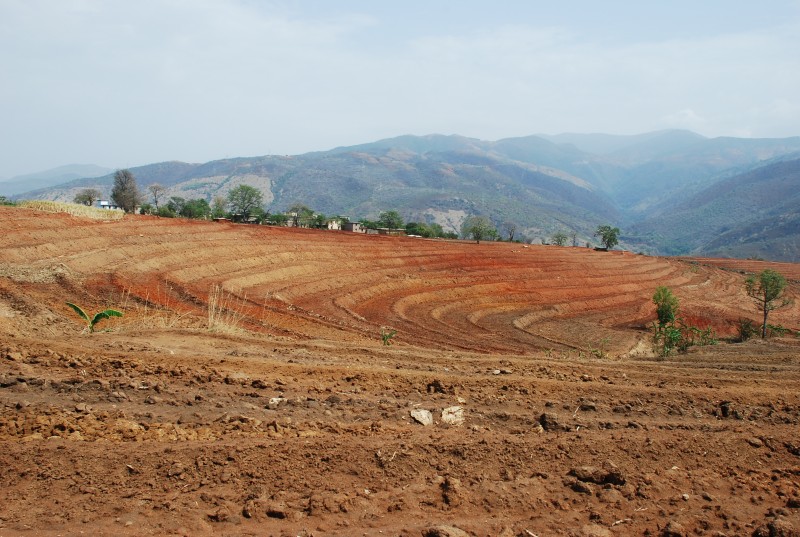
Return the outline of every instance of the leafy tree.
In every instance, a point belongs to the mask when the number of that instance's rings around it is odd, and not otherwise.
[[[312,219],[313,226],[320,229],[325,228],[327,223],[327,218],[324,214],[318,213],[313,216]]]
[[[96,189],[84,189],[79,191],[74,198],[74,203],[83,204],[83,205],[92,206],[102,195],[100,191]]]
[[[114,184],[111,194],[111,199],[115,205],[121,208],[127,213],[133,213],[141,202],[141,195],[139,191],[135,177],[128,169],[117,170],[114,175]]]
[[[161,185],[157,183],[152,183],[147,188],[150,193],[151,194],[156,211],[158,211],[159,207],[159,201],[166,192],[166,188]]]
[[[261,191],[249,185],[240,185],[228,191],[228,202],[232,213],[242,215],[243,218],[248,218],[255,209],[261,207],[263,203],[263,195]]]
[[[284,213],[273,214],[267,215],[267,219],[268,223],[276,225],[284,225],[289,221],[289,216]]]
[[[664,286],[658,286],[652,298],[653,303],[656,305],[656,311],[658,319],[658,323],[662,326],[673,323],[676,319],[679,303],[678,298],[672,293],[670,289]]]
[[[599,236],[601,241],[605,248],[611,249],[618,244],[618,236],[620,232],[618,228],[607,225],[600,225],[597,229],[594,235]]]
[[[487,217],[481,216],[472,216],[465,219],[462,225],[461,231],[463,238],[472,238],[479,244],[481,240],[493,238],[497,236],[497,231]]]
[[[552,243],[557,246],[565,246],[569,237],[562,231],[557,231],[551,238]]]
[[[378,220],[379,226],[382,227],[392,229],[400,229],[404,227],[403,219],[398,212],[394,210],[391,210],[380,213]]]
[[[766,339],[768,324],[768,316],[770,311],[789,305],[791,301],[783,296],[784,291],[787,283],[785,278],[779,273],[771,269],[767,269],[756,275],[752,275],[746,279],[745,283],[747,293],[754,301],[763,315],[762,333],[761,337]]]
[[[218,195],[213,198],[212,203],[212,212],[211,214],[213,218],[221,218],[225,216],[226,200],[222,195]]]
[[[313,224],[314,215],[314,211],[306,205],[299,203],[294,203],[287,211],[291,218],[295,227],[310,226]]]
[[[166,206],[174,215],[183,215],[183,211],[185,206],[187,202],[184,198],[176,196],[172,196]]]
[[[180,215],[188,218],[199,219],[207,219],[211,213],[211,208],[205,199],[198,198],[186,201],[183,206],[182,210],[180,211]]]
[[[169,218],[173,218],[177,216],[177,214],[174,210],[170,208],[169,204],[159,208],[156,212],[157,216]]]
[[[409,235],[427,236],[424,234],[428,232],[427,225],[423,223],[413,222],[408,222],[405,226],[406,233]]]
[[[437,223],[431,223],[427,225],[431,231],[431,237],[444,237],[445,233],[441,225]]]

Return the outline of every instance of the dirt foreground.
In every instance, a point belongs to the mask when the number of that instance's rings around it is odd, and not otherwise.
[[[490,537],[577,536],[800,536],[800,339],[792,336],[737,344],[725,342],[661,360],[652,355],[647,327],[656,316],[650,298],[657,285],[668,285],[680,299],[684,317],[725,337],[732,336],[739,317],[759,318],[743,287],[744,271],[770,267],[768,263],[669,259],[574,248],[440,241],[138,217],[108,222],[1,207],[0,258],[0,535],[181,535]],[[93,334],[66,304],[68,300],[93,313],[113,307],[125,316],[101,321]],[[772,315],[772,323],[800,330],[798,302]],[[778,268],[792,279],[799,275],[796,264]],[[796,278],[790,285],[789,296],[800,296]]]

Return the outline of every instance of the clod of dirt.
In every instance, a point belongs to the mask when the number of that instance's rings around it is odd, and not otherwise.
[[[410,412],[411,417],[420,424],[424,426],[429,426],[433,424],[433,417],[431,412],[425,409],[415,409]]]
[[[611,531],[604,527],[596,524],[591,524],[583,526],[580,533],[581,537],[613,537]]]
[[[800,537],[800,531],[795,530],[794,526],[789,522],[782,518],[777,518],[768,523],[760,526],[753,532],[752,537]]]
[[[688,533],[682,525],[674,521],[670,521],[662,530],[659,537],[687,537]]]
[[[592,466],[585,466],[574,468],[569,471],[570,475],[583,482],[592,483],[600,485],[610,484],[615,485],[624,485],[626,480],[619,469],[611,463],[606,463],[605,468],[600,468]]]
[[[440,380],[437,379],[427,384],[427,393],[439,393],[443,394],[448,393],[448,391]]]
[[[558,430],[560,426],[558,418],[555,414],[549,413],[544,413],[540,416],[539,421],[542,427],[545,431],[549,431]]]
[[[463,503],[465,492],[460,480],[452,477],[447,477],[441,484],[443,499],[446,504],[451,507],[455,507]]]
[[[451,526],[438,526],[430,528],[423,530],[422,537],[470,537],[470,534],[458,528]]]
[[[578,493],[591,495],[594,494],[594,489],[591,484],[577,479],[573,477],[568,477],[564,479],[564,485],[574,491]]]

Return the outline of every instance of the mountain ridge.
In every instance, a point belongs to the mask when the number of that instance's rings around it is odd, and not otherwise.
[[[407,221],[437,222],[447,229],[457,230],[466,215],[477,214],[488,216],[498,227],[515,226],[519,236],[535,242],[546,241],[557,231],[575,233],[579,243],[596,242],[593,232],[599,224],[613,223],[623,228],[622,245],[649,253],[701,253],[712,238],[700,239],[708,226],[686,204],[693,199],[725,199],[724,191],[713,186],[762,168],[761,175],[778,171],[769,165],[800,158],[800,137],[769,139],[707,138],[690,131],[659,131],[637,135],[535,135],[488,141],[456,135],[405,135],[362,144],[291,156],[270,155],[224,159],[202,163],[164,162],[131,168],[142,189],[155,181],[167,187],[167,195],[210,200],[243,183],[262,189],[268,211],[282,211],[295,203],[303,203],[322,213],[374,219],[383,210],[397,209]],[[97,188],[109,195],[112,174],[97,178],[83,178],[25,194],[35,198],[69,201],[80,188]],[[675,225],[672,214],[681,214],[686,221],[697,222],[697,229],[666,236],[658,226]],[[787,261],[785,250],[774,246],[763,250],[764,257]],[[737,249],[720,243],[713,248],[736,255]],[[715,233],[732,233],[735,226],[721,227]],[[601,147],[602,153],[591,153],[584,149]],[[780,239],[771,235],[770,241],[777,245]],[[675,247],[683,239],[686,245]]]

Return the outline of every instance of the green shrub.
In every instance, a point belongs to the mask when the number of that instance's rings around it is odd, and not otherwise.
[[[740,318],[737,323],[737,335],[736,342],[744,342],[758,335],[759,333],[759,329],[757,325],[753,320],[746,318]]]

